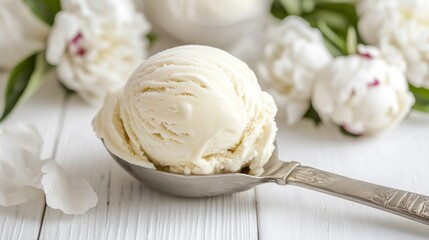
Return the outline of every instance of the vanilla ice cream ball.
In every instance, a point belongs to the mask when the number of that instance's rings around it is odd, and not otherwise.
[[[154,25],[159,27],[175,38],[186,43],[207,45],[224,48],[228,47],[247,33],[251,32],[262,24],[264,16],[268,13],[270,1],[262,0],[146,0],[144,8],[145,14]]]
[[[226,52],[213,47],[190,45],[173,48],[154,55],[141,64],[131,77],[123,90],[113,91],[106,99],[106,103],[96,117],[93,124],[98,137],[103,139],[108,149],[118,156],[134,164],[149,167],[155,167],[172,172],[188,174],[208,174],[239,171],[244,167],[249,166],[251,174],[261,174],[264,165],[270,157],[274,148],[273,144],[277,128],[274,119],[277,109],[271,96],[261,90],[254,74],[246,64]]]

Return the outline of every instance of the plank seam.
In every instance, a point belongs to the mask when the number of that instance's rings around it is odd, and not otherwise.
[[[108,224],[109,218],[110,199],[111,182],[112,164],[110,164],[110,166],[108,174],[107,192],[106,207],[106,216],[105,227],[106,225],[105,232],[106,233],[105,235],[107,239],[109,237],[110,225]]]
[[[52,155],[55,161],[59,144],[60,137],[63,130],[65,118],[71,94],[72,93],[66,93],[63,99],[59,117],[59,122],[57,130],[55,136],[53,151]],[[45,201],[43,211],[40,222],[41,222],[38,233],[37,238],[37,240],[40,240],[41,235],[44,224],[46,209],[47,209],[46,200]]]
[[[257,230],[256,228],[257,234],[257,239],[260,240],[260,214],[258,204],[258,199],[257,188],[254,188],[255,202],[255,204],[256,216],[257,214],[256,218]]]

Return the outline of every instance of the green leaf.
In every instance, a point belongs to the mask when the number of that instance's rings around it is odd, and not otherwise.
[[[35,53],[18,64],[11,72],[9,76],[5,94],[5,104],[2,115],[0,118],[0,121],[4,120],[12,111],[17,104],[21,101],[25,100],[35,92],[42,84],[45,79],[44,77],[51,67],[50,65],[46,63],[43,53]]]
[[[148,40],[150,48],[152,46],[154,46],[152,45],[156,42],[157,38],[157,34],[156,36],[154,33],[150,33],[146,35],[146,39]]]
[[[342,15],[343,19],[342,22],[344,27],[337,28],[338,23],[333,25],[332,22],[327,22],[328,24],[337,34],[346,36],[349,27],[351,26],[357,29],[358,22],[359,18],[356,9],[356,4],[350,1],[333,1],[331,0],[324,3],[320,0],[318,0],[317,9],[319,11],[328,11],[337,14]],[[360,44],[362,41],[357,31],[357,39]]]
[[[292,15],[299,15],[302,13],[301,0],[280,0],[281,3],[288,13]]]
[[[301,1],[302,11],[306,13],[314,11],[314,10],[316,6],[316,1],[314,0],[303,0]]]
[[[53,70],[53,66],[46,62],[45,53],[41,52],[43,53],[38,53],[36,57],[36,64],[35,69],[32,75],[31,76],[27,86],[22,97],[22,101],[24,101],[33,95],[42,85],[46,79],[46,75],[52,68]]]
[[[424,104],[417,102],[413,105],[412,109],[413,109],[420,112],[429,113],[429,105],[427,102],[426,104],[422,103]]]
[[[346,46],[345,40],[338,36],[323,20],[321,20],[317,22],[318,28],[319,28],[326,40],[330,42],[334,46],[343,54],[341,55],[347,55]]]
[[[18,1],[22,1],[31,9],[34,14],[44,22],[51,26],[53,25],[55,18],[56,14],[61,10],[61,5],[60,0],[16,0]]]
[[[8,82],[6,87],[5,98],[5,104],[2,116],[1,115],[0,121],[4,120],[13,109],[23,95],[26,88],[35,69],[36,65],[36,58],[37,54],[33,54],[18,64],[12,71],[9,77]]]
[[[331,29],[335,29],[335,31],[345,31],[349,25],[348,22],[347,17],[340,13],[325,10],[321,9],[317,9],[310,14],[306,14],[302,16],[303,18],[309,22],[312,27],[318,27],[317,24],[318,21],[323,20]]]
[[[356,51],[355,46],[362,41],[358,31],[356,31],[358,22],[358,17],[355,4],[352,0],[274,0],[271,7],[271,14],[277,18],[282,19],[291,15],[298,15],[307,21],[312,27],[317,28],[321,31],[328,49],[334,56],[353,54]]]
[[[317,9],[321,9],[333,12],[340,13],[348,18],[347,19],[347,20],[350,25],[356,25],[359,19],[357,13],[356,9],[355,4],[351,3],[342,3],[326,2],[325,3],[318,1],[317,8]]]
[[[325,45],[330,53],[335,57],[339,56],[343,56],[343,53],[335,46],[330,42],[328,40],[324,39],[324,41]]]
[[[347,33],[346,44],[346,48],[347,54],[355,54],[357,51],[357,44],[358,46],[357,39],[357,34],[356,29],[352,26],[351,25],[348,29]]]
[[[320,117],[317,112],[311,104],[309,108],[303,117],[311,120],[315,123],[316,126],[320,125],[322,122],[321,118]]]
[[[415,98],[415,103],[413,107],[413,109],[417,111],[429,113],[429,89],[428,89],[421,87],[416,87],[410,84],[409,83],[409,88],[410,90],[413,94]]]
[[[279,19],[284,19],[288,14],[283,6],[280,2],[279,0],[274,0],[271,6],[271,7],[270,11],[273,16]]]

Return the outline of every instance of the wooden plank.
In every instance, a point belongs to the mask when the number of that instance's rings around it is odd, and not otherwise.
[[[96,208],[90,210],[84,215],[65,215],[59,210],[55,210],[47,207],[40,236],[40,239],[104,239],[103,235],[106,222],[107,210],[108,176],[111,164],[106,153],[102,150],[101,142],[97,140],[92,130],[91,123],[92,117],[97,110],[84,102],[75,95],[68,99],[66,106],[66,112],[64,120],[64,125],[60,137],[56,157],[56,161],[71,175],[83,177],[88,180],[96,192],[99,198],[99,202]]]
[[[153,194],[154,199],[150,214],[148,233],[148,239],[257,239],[257,224],[254,194],[253,189],[247,192],[231,195],[212,198],[198,199],[189,199],[172,197],[157,193]]]
[[[54,75],[50,75],[48,80],[37,93],[16,109],[2,125],[10,124],[19,121],[35,125],[42,136],[44,140],[42,155],[43,158],[52,157],[54,153],[59,131],[61,118],[61,111],[64,97],[64,93],[57,83]],[[10,240],[17,239],[36,239],[40,230],[40,226],[45,204],[43,197],[16,207],[0,207],[0,239],[6,239]],[[0,103],[2,107],[5,99],[3,94],[6,81],[6,77],[3,73],[0,77],[1,92]]]
[[[98,205],[85,214],[76,216],[66,216],[59,211],[47,208],[41,234],[41,239],[166,239],[257,239],[257,222],[254,190],[235,195],[204,199],[188,199],[169,196],[153,191],[142,185],[128,175],[110,158],[100,142],[92,131],[91,122],[96,110],[88,106],[76,97],[72,97],[69,103],[56,158],[58,162],[73,174],[85,177],[94,188],[98,195],[99,201]]]
[[[215,198],[199,199],[191,199],[175,197],[156,192],[148,188],[126,175],[122,169],[115,166],[112,169],[112,180],[110,190],[110,200],[107,239],[231,239],[256,239],[257,231],[254,192],[252,191],[234,195]]]
[[[328,127],[317,129],[307,122],[301,123],[296,128],[289,128],[283,125],[279,126],[278,142],[281,159],[299,161],[304,165],[312,166],[328,171],[359,179],[405,190],[429,195],[427,184],[429,180],[428,172],[429,168],[429,118],[420,118],[414,115],[404,122],[394,131],[377,138],[355,139],[342,136]],[[272,184],[257,187],[257,197],[259,216],[260,239],[426,239],[429,235],[429,229],[424,225],[354,203],[308,190],[290,186],[283,187]]]

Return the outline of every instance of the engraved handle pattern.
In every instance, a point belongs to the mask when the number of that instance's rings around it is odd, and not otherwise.
[[[384,187],[382,187],[374,191],[376,195],[373,200],[381,205],[411,214],[414,214],[423,218],[429,220],[429,197],[410,192],[403,191]]]
[[[429,225],[429,197],[415,193],[399,190],[378,185],[345,177],[335,174],[316,169],[310,167],[298,166],[290,173],[286,180],[287,184],[295,185],[325,193],[356,202],[411,219],[418,222]]]

